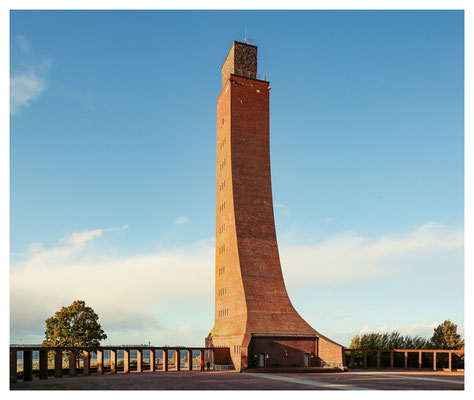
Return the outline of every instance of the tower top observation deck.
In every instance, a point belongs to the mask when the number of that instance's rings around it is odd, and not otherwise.
[[[232,74],[253,79],[257,79],[257,46],[237,41],[234,41],[221,70],[222,74],[222,86],[223,88]]]

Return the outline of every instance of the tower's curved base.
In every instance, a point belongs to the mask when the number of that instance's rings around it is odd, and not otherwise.
[[[238,371],[256,368],[266,369],[273,368],[295,368],[299,369],[305,367],[327,367],[343,369],[344,347],[320,335],[303,335],[295,334],[291,335],[265,334],[251,334],[231,336],[215,336],[211,333],[206,339],[206,347],[217,348],[223,348],[221,352],[217,352],[213,364],[222,365],[231,365]]]

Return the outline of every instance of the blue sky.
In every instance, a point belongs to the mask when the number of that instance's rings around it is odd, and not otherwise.
[[[200,344],[213,325],[213,277],[214,265],[216,101],[221,89],[220,68],[233,40],[243,40],[245,29],[259,47],[259,70],[271,83],[271,163],[277,232],[283,269],[291,299],[300,314],[318,330],[347,346],[352,335],[370,330],[400,329],[403,333],[429,335],[434,325],[450,318],[463,328],[464,108],[464,17],[462,11],[200,11],[90,12],[15,11],[11,13],[11,277],[12,343],[41,341],[45,319],[62,306],[81,297],[98,312],[111,343]],[[31,295],[39,301],[31,308]]]

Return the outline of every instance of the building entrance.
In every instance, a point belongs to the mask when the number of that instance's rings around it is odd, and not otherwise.
[[[310,353],[304,353],[304,366],[306,367],[310,366]]]

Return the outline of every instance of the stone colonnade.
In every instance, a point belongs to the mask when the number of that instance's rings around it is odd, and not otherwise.
[[[175,351],[175,371],[181,371],[181,357],[186,351],[188,360],[187,370],[192,372],[193,368],[192,355],[194,351],[199,351],[201,360],[212,362],[214,349],[210,348],[191,347],[187,348],[181,347],[144,347],[126,346],[114,347],[110,346],[97,348],[75,347],[73,348],[11,346],[10,349],[10,382],[13,383],[17,381],[18,358],[18,352],[23,352],[23,381],[29,381],[33,380],[33,351],[39,351],[39,379],[48,379],[48,356],[49,352],[54,352],[54,378],[61,378],[63,374],[63,352],[67,351],[69,356],[68,372],[68,376],[76,376],[77,372],[76,365],[77,356],[82,353],[83,363],[82,375],[90,375],[90,369],[91,353],[95,351],[97,358],[97,374],[104,374],[104,351],[110,350],[110,374],[117,374],[117,351],[123,350],[123,373],[130,373],[130,354],[131,350],[137,350],[137,368],[136,372],[144,372],[143,354],[144,350],[150,350],[149,367],[146,371],[157,372],[156,356],[156,352],[161,350],[163,355],[162,371],[165,372],[169,371],[169,351]]]
[[[408,369],[408,353],[418,353],[418,367],[419,369],[423,368],[422,361],[422,353],[433,353],[433,370],[437,372],[437,354],[441,353],[448,354],[448,371],[452,373],[452,353],[462,355],[464,354],[464,350],[424,350],[402,349],[378,350],[350,349],[345,349],[346,352],[350,350],[350,362],[349,367],[354,368],[355,366],[355,353],[358,352],[363,354],[363,368],[367,368],[367,353],[376,353],[377,357],[377,364],[376,368],[381,369],[381,352],[390,353],[390,369],[394,369],[394,353],[404,353],[404,369]]]

